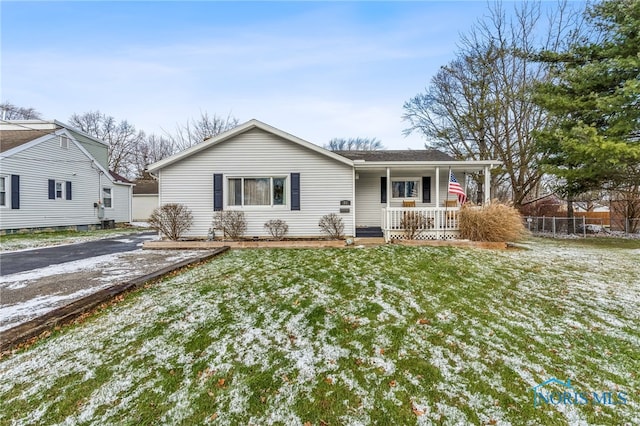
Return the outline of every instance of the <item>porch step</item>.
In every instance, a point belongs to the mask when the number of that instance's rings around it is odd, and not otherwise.
[[[375,237],[383,237],[383,233],[381,227],[360,227],[356,228],[356,237],[368,238]]]

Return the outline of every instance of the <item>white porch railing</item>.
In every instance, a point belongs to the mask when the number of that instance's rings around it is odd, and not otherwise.
[[[390,208],[382,208],[381,225],[384,235],[386,241],[397,239],[408,239],[409,235],[408,228],[415,228],[414,239],[453,239],[458,237],[459,233],[458,216],[460,211],[460,207],[392,207]]]

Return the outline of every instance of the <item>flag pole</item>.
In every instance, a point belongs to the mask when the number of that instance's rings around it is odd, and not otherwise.
[[[467,175],[466,171],[463,173],[464,177],[464,185],[465,199],[465,203],[468,199],[467,195]]]

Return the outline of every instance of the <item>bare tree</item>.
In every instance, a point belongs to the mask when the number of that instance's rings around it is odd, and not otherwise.
[[[324,145],[323,147],[332,151],[340,151],[363,150],[371,151],[372,150],[381,150],[385,148],[381,141],[376,138],[366,138],[359,137],[355,138],[334,138],[329,141],[329,143]]]
[[[146,171],[147,166],[170,156],[176,151],[173,144],[168,138],[154,134],[150,134],[138,143],[137,148],[132,158],[136,178],[141,179],[151,178]]]
[[[578,34],[580,11],[570,9],[563,0],[545,22],[540,2],[523,1],[515,6],[513,17],[508,17],[500,1],[490,6],[488,17],[481,21],[466,35],[462,37],[456,59],[440,69],[425,92],[417,95],[404,104],[405,113],[403,117],[409,124],[404,134],[419,132],[425,136],[428,146],[443,149],[459,159],[497,159],[503,161],[503,166],[493,171],[492,178],[494,189],[505,183],[513,201],[518,206],[529,193],[536,190],[543,174],[537,166],[538,155],[532,131],[543,126],[548,118],[543,110],[532,102],[531,97],[534,84],[552,78],[551,66],[529,59],[538,49],[557,50],[567,44]]]
[[[182,151],[205,140],[238,126],[240,120],[228,113],[227,118],[213,114],[211,117],[206,111],[201,113],[199,118],[187,120],[185,124],[177,124],[174,132],[172,133],[165,131],[165,135],[172,143],[176,151]]]
[[[91,111],[83,114],[73,114],[69,120],[70,124],[83,132],[95,137],[109,144],[108,156],[109,160],[109,168],[117,173],[131,178],[135,172],[135,155],[139,147],[145,139],[145,132],[136,130],[135,126],[125,120],[117,122],[115,118],[102,113],[99,111]]]
[[[27,120],[42,119],[41,113],[32,107],[20,107],[15,105],[8,101],[6,101],[0,104],[0,117],[3,120]]]

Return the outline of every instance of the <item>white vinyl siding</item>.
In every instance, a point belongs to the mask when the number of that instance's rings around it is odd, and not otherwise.
[[[15,229],[95,224],[100,223],[94,205],[100,198],[101,187],[111,180],[103,174],[101,176],[87,155],[70,140],[69,149],[60,149],[60,137],[52,136],[51,138],[13,154],[0,160],[3,173],[20,175],[20,209],[2,209],[0,220],[0,229]],[[63,194],[66,189],[66,182],[72,182],[72,199],[67,201],[63,195],[62,199],[50,200],[48,195],[49,187],[47,182],[51,179],[62,183]],[[123,208],[128,210],[121,211],[118,207],[112,218],[119,222],[129,222],[129,204],[124,202]],[[129,186],[113,184],[114,190],[122,186],[127,193]],[[10,193],[7,192],[7,203],[10,203]]]
[[[324,214],[337,213],[343,218],[346,235],[353,235],[351,213],[339,213],[341,200],[352,200],[352,168],[326,156],[259,129],[253,129],[177,162],[160,170],[160,204],[181,203],[190,207],[194,217],[194,223],[187,236],[206,236],[213,217],[213,173],[223,174],[223,209],[243,210],[248,223],[247,236],[269,236],[263,224],[270,219],[281,219],[287,222],[290,236],[320,236],[319,220]],[[285,177],[284,205],[252,206],[229,206],[229,178],[274,178]],[[300,211],[291,211],[291,197],[290,173],[300,173]]]

